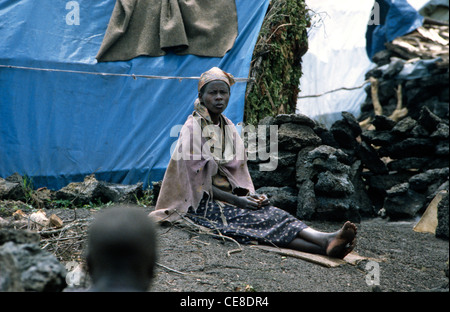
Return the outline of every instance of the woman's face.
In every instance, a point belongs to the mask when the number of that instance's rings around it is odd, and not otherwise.
[[[203,94],[200,93],[199,96],[200,101],[205,105],[211,115],[218,115],[222,113],[226,108],[228,104],[230,95],[229,86],[225,82],[221,81],[213,81],[205,85]]]

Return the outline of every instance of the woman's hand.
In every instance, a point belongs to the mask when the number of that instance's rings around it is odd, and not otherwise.
[[[248,195],[250,196],[256,200],[259,204],[259,207],[263,207],[269,205],[270,203],[269,199],[268,199],[267,195],[263,194],[260,194],[252,193]]]
[[[246,196],[239,196],[237,197],[235,205],[241,208],[247,209],[251,209],[255,210],[260,208],[269,204],[269,200],[266,195],[262,194],[250,194]]]

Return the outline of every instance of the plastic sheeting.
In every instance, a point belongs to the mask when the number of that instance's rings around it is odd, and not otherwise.
[[[115,183],[132,184],[142,181],[146,185],[153,181],[161,180],[170,158],[170,147],[177,137],[179,128],[193,109],[193,103],[197,95],[197,79],[153,79],[47,71],[40,71],[0,67],[0,177],[6,177],[15,172],[32,177],[35,187],[45,186],[56,190],[74,181],[81,181],[85,175],[95,173],[98,179]],[[217,66],[238,77],[247,78],[253,49],[270,0],[236,0],[238,19],[238,35],[234,47],[222,58],[199,57],[194,55],[180,56],[172,54],[160,57],[140,57],[124,62],[97,63],[95,58],[105,33],[116,0],[92,1],[88,0],[68,1],[0,0],[0,64],[28,67],[104,73],[186,77],[196,77],[213,66]],[[230,102],[225,114],[235,123],[242,122],[246,82],[240,82],[232,86]]]
[[[428,3],[433,2],[435,1],[433,0],[408,0],[408,3],[415,9],[420,12],[421,8],[428,4]],[[448,4],[448,0],[443,0],[441,1],[447,1]],[[441,0],[437,0],[440,2]]]
[[[365,49],[365,34],[371,11],[374,2],[367,0],[362,1],[344,0],[339,1],[331,0],[307,0],[306,4],[313,12],[312,28],[308,32],[309,49],[302,59],[302,68],[303,74],[300,80],[300,97],[321,94],[344,87],[350,88],[362,85],[365,79],[365,74],[373,65],[368,58]],[[360,106],[366,96],[363,87],[352,91],[342,90],[315,97],[299,98],[297,104],[297,112],[304,114],[319,122],[329,128],[336,120],[341,119],[341,111],[347,111],[358,117],[360,113]]]
[[[302,66],[303,74],[300,80],[300,97],[297,102],[297,112],[305,114],[328,128],[337,120],[342,119],[341,112],[346,111],[351,113],[357,118],[360,114],[360,107],[366,97],[364,86],[366,72],[374,66],[369,57],[381,49],[380,44],[384,47],[384,43],[413,30],[422,25],[423,18],[416,12],[426,1],[418,0],[377,0],[379,6],[375,9],[373,0],[354,1],[350,0],[306,0],[307,7],[311,9],[313,14],[312,27],[308,33],[309,49],[302,59]],[[370,40],[366,40],[366,33],[370,29]],[[353,89],[335,91],[342,88]]]
[[[373,55],[380,51],[385,49],[385,43],[392,41],[396,38],[409,33],[421,26],[424,18],[418,12],[407,0],[377,0],[377,9],[379,17],[377,18],[376,22],[368,26],[366,36],[366,47],[369,58],[372,59]]]

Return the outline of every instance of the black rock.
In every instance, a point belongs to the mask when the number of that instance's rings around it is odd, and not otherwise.
[[[430,137],[434,139],[438,139],[447,140],[449,139],[449,125],[446,124],[441,122],[437,125],[436,130],[432,133]]]
[[[308,160],[312,161],[318,159],[326,160],[330,160],[333,164],[338,165],[332,160],[336,159],[339,162],[343,164],[349,165],[353,162],[348,162],[348,155],[340,149],[325,145],[321,145],[313,149],[307,150],[308,156]],[[342,172],[344,171],[335,170],[331,169],[327,164],[324,168],[331,171],[336,172]]]
[[[297,209],[296,216],[301,219],[310,220],[314,219],[327,220],[339,220],[346,219],[358,220],[361,216],[361,211],[369,215],[373,207],[365,194],[356,194],[355,190],[364,190],[365,187],[362,182],[360,175],[361,166],[359,161],[353,163],[348,161],[347,154],[340,149],[324,145],[306,148],[299,152],[297,162],[296,176],[298,192]]]
[[[437,213],[438,223],[435,234],[436,237],[449,240],[449,202],[448,189],[444,194],[441,200],[438,205],[437,209]],[[447,277],[448,275],[448,270],[447,272]]]
[[[36,232],[25,230],[19,230],[7,228],[2,228],[4,229],[0,229],[0,245],[2,245],[7,242],[12,242],[16,244],[25,244],[29,243],[34,244],[38,244],[40,240],[40,235]]]
[[[437,127],[442,121],[438,116],[431,112],[429,108],[425,106],[424,106],[421,111],[420,117],[419,117],[417,121],[421,125],[431,133],[435,131]]]
[[[295,167],[295,166],[297,159],[297,154],[295,153],[284,151],[278,151],[278,155],[274,161],[276,160],[277,161],[277,165],[284,168],[291,167]]]
[[[361,217],[357,207],[350,198],[339,198],[316,196],[316,207],[315,212],[313,217],[314,219],[330,221],[349,221],[358,223],[361,221]]]
[[[266,194],[270,200],[270,204],[274,206],[289,212],[294,215],[295,215],[297,208],[297,200],[298,192],[295,188],[291,187],[262,187],[258,189],[257,188],[256,193],[261,194]]]
[[[385,199],[384,206],[387,216],[394,220],[403,219],[407,219],[414,218],[418,212],[422,209],[424,205],[426,200],[426,196],[420,193],[416,192],[409,187],[409,183],[406,182],[395,186],[388,190],[387,191],[387,195]]]
[[[411,189],[417,192],[422,193],[429,195],[434,192],[432,186],[435,185],[439,186],[449,179],[449,168],[435,169],[431,169],[426,171],[422,173],[417,174],[410,178],[408,182]],[[433,188],[436,189],[436,186]]]
[[[394,159],[398,159],[412,157],[426,157],[431,156],[435,154],[435,145],[431,139],[421,138],[409,138],[391,145],[382,147],[378,150],[379,156],[388,156]]]
[[[380,158],[377,152],[371,146],[364,142],[362,142],[359,146],[358,151],[358,155],[365,167],[369,169],[372,172],[378,174],[387,174],[388,170],[386,165]]]
[[[392,134],[400,136],[408,136],[409,132],[411,132],[413,128],[417,125],[417,121],[413,119],[410,117],[406,117],[397,123],[391,130]]]
[[[284,123],[279,127],[278,136],[278,146],[280,150],[284,150],[288,151],[297,152],[301,149],[307,146],[316,146],[321,144],[321,140],[314,132],[311,127],[299,124],[293,123]]]
[[[426,138],[430,136],[430,134],[428,130],[427,130],[419,124],[417,124],[410,132],[410,136],[414,137],[415,138]]]
[[[69,200],[76,205],[83,205],[99,201],[103,203],[114,202],[135,202],[137,198],[141,196],[143,184],[142,182],[132,185],[125,185],[103,182],[105,181],[98,181],[93,174],[85,177],[84,182],[73,182],[64,187],[56,192],[55,195],[56,199],[63,200]]]
[[[152,193],[153,197],[152,200],[155,205],[159,196],[162,184],[162,179],[161,181],[153,182],[152,183]]]
[[[395,106],[397,102],[396,97],[396,89],[398,86],[396,81],[392,80],[387,80],[381,79],[383,80],[379,80],[378,91],[378,96],[380,103],[383,107],[383,114],[389,115],[385,106],[388,105],[390,100],[394,100],[393,104]]]
[[[394,172],[387,174],[378,175],[371,173],[367,173],[367,172],[363,175],[366,182],[368,188],[367,193],[372,202],[375,207],[379,209],[383,207],[385,199],[387,195],[387,191],[396,185],[403,183],[417,173],[406,171],[403,172]]]
[[[449,164],[447,158],[441,157],[408,157],[406,158],[394,160],[388,163],[387,166],[390,171],[398,171],[400,172],[405,171],[416,170],[420,173],[429,169],[442,168],[447,167]]]
[[[377,115],[373,118],[375,119],[372,121],[373,126],[375,127],[377,131],[390,130],[396,125],[396,122],[388,117],[383,115]]]
[[[372,60],[375,63],[379,66],[386,65],[384,64],[389,64],[391,61],[392,53],[390,50],[386,49],[378,52],[373,55]]]
[[[317,177],[317,182],[314,188],[316,195],[331,197],[341,198],[350,195],[354,194],[354,187],[347,174],[343,173],[339,174],[335,173],[331,173],[330,171],[326,171],[318,174]]]
[[[357,144],[356,137],[358,137],[362,132],[358,122],[351,114],[346,112],[342,112],[343,119],[338,120],[334,122],[330,129],[331,133],[332,133],[335,140],[339,145],[340,147],[345,148],[354,149]]]
[[[359,136],[361,134],[362,130],[357,120],[354,115],[348,112],[344,111],[340,113],[343,119],[351,129],[355,137]]]
[[[312,130],[319,136],[322,141],[323,146],[324,145],[331,146],[335,148],[339,148],[339,145],[334,138],[333,134],[325,127],[320,125],[318,125]]]
[[[386,146],[392,144],[397,141],[395,136],[390,133],[392,132],[385,130],[377,131],[367,130],[362,132],[361,137],[362,140],[367,143],[370,144],[377,146]]]
[[[299,219],[304,220],[310,220],[314,219],[317,206],[317,201],[314,190],[314,182],[310,180],[306,180],[300,184],[298,188],[299,192],[298,193],[297,206],[296,215]]]
[[[273,124],[278,125],[280,125],[286,123],[291,123],[308,126],[308,127],[313,128],[316,126],[316,122],[309,117],[305,115],[301,114],[278,114],[273,120]]]
[[[265,165],[258,163],[248,163],[248,169],[253,181],[254,187],[257,189],[266,186],[272,186],[279,187],[288,186],[295,187],[296,183],[295,176],[296,171],[295,166],[289,167],[279,167],[273,171],[265,171],[261,170],[260,165]]]
[[[4,270],[0,279],[0,287],[4,287],[7,289],[0,289],[6,291],[22,291],[45,292],[55,292],[62,291],[67,285],[65,280],[66,272],[65,267],[57,260],[55,256],[41,249],[38,244],[16,244],[13,242],[8,242],[0,246],[0,267]],[[6,277],[4,273],[8,274]]]
[[[398,75],[397,74],[403,69],[404,65],[404,61],[400,59],[396,58],[395,59],[391,61],[389,65],[387,66],[386,70],[383,71],[383,76],[382,74],[383,79],[391,79]]]
[[[357,145],[357,142],[353,133],[350,127],[342,120],[338,120],[331,126],[330,130],[333,135],[334,140],[339,144],[339,147],[346,148],[353,150]]]
[[[448,161],[449,151],[449,142],[447,141],[442,141],[438,143],[435,148],[435,155],[439,156],[440,157],[447,157],[447,161]],[[448,162],[447,163],[448,165]]]
[[[26,195],[22,183],[16,182],[12,182],[5,180],[7,179],[0,178],[0,199],[15,200],[21,200],[26,201],[25,197]]]

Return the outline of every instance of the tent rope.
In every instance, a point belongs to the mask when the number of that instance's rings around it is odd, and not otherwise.
[[[171,79],[184,80],[199,80],[201,77],[191,77],[169,76],[146,75],[138,74],[125,74],[115,73],[95,72],[85,71],[69,70],[46,68],[41,68],[21,66],[11,65],[6,65],[0,64],[0,68],[5,68],[27,70],[41,71],[52,72],[58,72],[80,74],[96,75],[105,76],[113,76],[126,77],[130,77],[134,79],[138,78],[153,79],[158,79],[167,80]],[[253,79],[250,78],[234,78],[236,82],[247,82]]]
[[[365,80],[361,85],[353,87],[343,87],[332,90],[330,90],[320,94],[310,95],[300,96],[296,97],[299,99],[306,98],[319,97],[328,94],[343,90],[349,91],[359,89],[363,87],[368,83],[370,82],[369,80]]]

